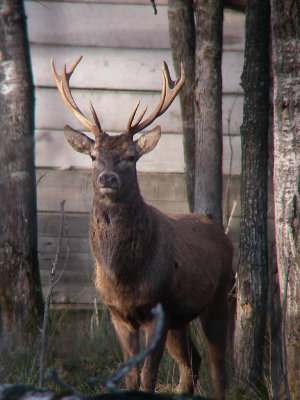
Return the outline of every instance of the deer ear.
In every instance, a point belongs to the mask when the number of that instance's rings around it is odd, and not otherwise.
[[[156,126],[155,128],[148,132],[146,132],[139,137],[135,142],[136,149],[138,154],[138,157],[140,157],[144,154],[148,153],[154,149],[158,142],[160,138],[161,134],[161,128],[160,126]]]
[[[65,136],[72,148],[78,152],[85,154],[90,155],[93,149],[94,144],[94,140],[91,139],[87,136],[81,132],[74,129],[67,125],[64,128],[64,134]]]

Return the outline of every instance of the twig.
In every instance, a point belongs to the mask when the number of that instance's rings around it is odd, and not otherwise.
[[[101,383],[106,389],[112,392],[115,392],[119,390],[116,384],[118,382],[123,378],[125,374],[129,372],[133,367],[144,360],[146,356],[154,350],[161,336],[162,329],[164,322],[164,314],[163,309],[160,303],[152,309],[152,313],[156,319],[155,324],[154,331],[150,340],[148,347],[122,364],[120,368],[113,373],[109,378],[105,379],[98,377],[88,379],[88,383],[93,384],[97,383]]]
[[[225,191],[224,212],[224,221],[226,221],[226,233],[228,231],[233,214],[235,208],[235,204],[233,207],[229,216],[229,191],[232,175],[233,153],[232,138],[232,134],[230,133],[230,129],[231,119],[233,111],[237,98],[236,96],[231,107],[228,112],[227,122],[227,126],[229,142],[230,151],[229,168],[227,182]],[[236,202],[237,204],[237,199]]]
[[[94,303],[93,312],[90,323],[90,331],[92,335],[94,333],[94,329],[97,329],[99,326],[99,314],[98,309],[96,296],[94,299]]]
[[[286,266],[284,281],[282,304],[282,310],[281,333],[281,342],[282,360],[282,364],[284,385],[286,400],[290,400],[290,395],[288,379],[287,363],[286,346],[286,338],[285,334],[286,326],[286,315],[288,292],[289,277],[291,266],[291,258],[295,261],[296,254],[295,239],[292,225],[291,225],[291,219],[287,219],[287,228],[288,230],[287,235],[290,247],[290,254],[287,247],[284,248],[284,251],[287,265]],[[294,205],[295,197],[293,196],[290,200],[287,206],[287,210],[289,210],[289,214],[294,215]],[[292,207],[292,210],[289,208]]]
[[[38,179],[36,183],[36,186],[40,185],[39,184],[46,175],[47,177],[47,173],[46,172],[42,174],[41,175]]]
[[[227,219],[227,224],[225,229],[225,233],[228,234],[228,229],[229,231],[231,221],[233,217],[236,207],[238,203],[238,199],[234,201],[233,204],[231,211]],[[238,197],[239,199],[239,196]]]
[[[56,369],[55,368],[51,368],[46,371],[46,378],[56,383],[69,392],[75,395],[80,397],[81,399],[85,399],[86,397],[85,395],[78,391],[70,385],[63,381],[59,376]]]
[[[68,246],[66,259],[61,273],[58,279],[55,281],[55,277],[56,269],[58,264],[61,251],[61,247],[63,234],[63,229],[65,224],[64,211],[64,206],[65,202],[64,200],[60,202],[61,212],[61,218],[59,232],[57,248],[55,256],[52,265],[50,276],[50,280],[46,299],[44,311],[43,325],[41,331],[41,344],[40,351],[39,374],[39,387],[43,387],[45,368],[45,361],[46,339],[46,334],[48,321],[48,317],[50,305],[51,298],[53,290],[60,280],[65,270],[67,264],[69,253],[69,240],[68,242]],[[66,225],[66,234],[68,238],[68,231]]]
[[[281,333],[281,337],[282,345],[281,343],[282,353],[282,362],[283,374],[284,386],[286,398],[286,400],[290,400],[289,383],[288,385],[287,369],[286,346],[285,334],[286,316],[286,308],[287,296],[288,280],[290,268],[290,259],[289,254],[287,249],[285,249],[285,255],[287,262],[286,274],[285,275],[284,290],[282,302],[282,312]]]
[[[152,6],[154,10],[154,15],[157,15],[157,10],[155,2],[155,0],[150,0],[152,4]]]
[[[48,9],[49,11],[50,8],[46,5],[42,3],[42,2],[38,0],[35,0],[33,1],[44,7]]]

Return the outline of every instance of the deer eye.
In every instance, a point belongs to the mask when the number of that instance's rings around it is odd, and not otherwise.
[[[94,161],[96,160],[96,157],[94,155],[90,155],[91,160]]]

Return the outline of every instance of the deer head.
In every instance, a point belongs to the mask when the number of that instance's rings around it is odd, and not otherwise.
[[[156,108],[144,121],[143,119],[148,107],[146,107],[134,121],[140,101],[138,101],[129,118],[125,132],[119,135],[111,136],[102,130],[98,117],[91,102],[90,107],[93,122],[87,119],[77,106],[72,96],[69,85],[69,81],[76,67],[83,57],[81,55],[73,64],[68,72],[66,70],[66,65],[64,65],[61,75],[57,75],[53,60],[51,60],[51,66],[52,74],[60,94],[67,107],[75,116],[85,128],[91,132],[95,139],[92,139],[83,133],[66,125],[64,129],[64,133],[67,140],[74,150],[89,155],[93,162],[93,190],[102,198],[111,199],[124,198],[126,186],[131,185],[131,193],[134,192],[132,185],[137,187],[136,170],[136,162],[143,155],[153,150],[157,144],[160,138],[161,132],[160,125],[148,132],[144,133],[136,140],[133,139],[134,135],[149,126],[153,121],[164,113],[169,107],[184,83],[185,79],[183,67],[181,66],[180,78],[174,82],[170,76],[167,64],[163,61],[162,66],[162,87],[161,96]]]

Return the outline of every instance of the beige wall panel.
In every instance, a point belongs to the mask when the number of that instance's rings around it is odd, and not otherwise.
[[[141,99],[140,112],[148,105],[147,117],[155,108],[160,98],[160,92],[154,92],[105,91],[72,90],[73,97],[79,107],[87,117],[91,119],[89,108],[89,101],[91,100],[97,113],[102,126],[105,131],[114,132],[122,132],[126,127],[128,119],[134,107],[139,99]],[[62,129],[66,123],[77,129],[82,129],[82,126],[64,104],[60,97],[57,89],[38,89],[36,91],[36,129]],[[155,123],[161,125],[163,132],[182,132],[179,100],[177,97],[166,113],[161,116]]]
[[[61,217],[59,213],[46,213],[38,212],[38,226],[39,236],[53,237],[57,239],[59,230]],[[88,238],[89,214],[87,213],[69,214],[65,214],[68,224],[68,231],[69,237],[74,238]]]
[[[169,67],[172,78],[175,79],[171,50],[131,49],[93,48],[85,47],[57,46],[47,46],[36,44],[31,44],[31,52],[34,82],[36,86],[47,87],[54,87],[54,82],[50,70],[50,58],[54,59],[57,72],[60,73],[64,64],[70,67],[80,54],[84,56],[72,77],[71,82],[72,87],[79,88],[113,89],[118,90],[144,90],[161,91],[161,65],[162,61],[166,61]],[[242,89],[239,83],[243,65],[243,57],[241,52],[231,51],[226,51],[223,55],[222,65],[223,71],[223,93],[242,93]]]
[[[223,48],[229,50],[244,50],[245,34],[245,15],[246,14],[230,10],[225,10],[224,16],[223,29]]]
[[[52,297],[52,303],[93,303],[95,296],[98,300],[100,299],[95,290],[93,283],[93,271],[91,266],[89,272],[79,272],[67,269],[58,285],[54,289]],[[41,274],[42,288],[45,296],[47,293],[50,274],[50,266],[47,270],[47,262],[41,256],[41,266],[46,268],[41,268]],[[74,262],[79,261],[79,260],[75,258],[69,260],[68,263],[67,268]]]
[[[155,16],[149,0],[147,5],[127,4],[127,1],[122,4],[113,4],[113,2],[103,4],[72,2],[49,2],[25,1],[25,8],[28,20],[29,41],[36,43],[56,44],[63,45],[74,45],[125,48],[159,48],[163,49],[170,48],[168,29],[167,6],[159,6],[159,13]],[[224,37],[223,44],[225,49],[240,50],[244,48],[244,14],[226,10],[224,20]]]
[[[91,275],[93,271],[93,264],[92,257],[89,250],[87,253],[80,253],[74,252],[69,254],[68,259],[66,254],[61,254],[59,261],[57,273],[62,269],[67,259],[67,267],[66,271],[69,274],[66,274],[66,278],[69,279],[68,275],[71,273],[79,277],[91,279],[92,277]],[[54,259],[50,253],[39,252],[39,259],[41,263],[40,270],[51,270],[51,261]],[[52,255],[55,256],[55,251]]]
[[[88,237],[84,238],[74,238],[70,237],[69,240],[63,238],[61,245],[61,254],[66,255],[68,247],[70,254],[75,253],[82,253],[89,254],[90,250]],[[52,236],[45,236],[39,235],[38,246],[39,253],[43,253],[46,258],[46,254],[54,255],[57,249],[58,237]],[[49,215],[50,219],[52,217]]]
[[[160,7],[160,12],[155,16],[151,6],[120,4],[100,4],[64,3],[27,1],[25,4],[25,9],[28,19],[28,32],[30,42],[63,45],[67,44],[72,45],[126,48],[169,48],[169,40],[167,18],[167,6]]]
[[[63,132],[57,131],[36,131],[36,166],[41,167],[69,168],[73,167],[78,168],[91,168],[91,159],[86,155],[75,152],[69,145],[64,137]],[[143,156],[137,163],[137,170],[141,172],[171,172],[180,173],[184,172],[184,163],[183,152],[182,135],[174,134],[163,134],[155,149],[151,152]],[[234,175],[240,174],[241,167],[240,156],[240,136],[230,136],[223,135],[223,173],[226,174],[230,173]]]
[[[120,91],[114,91],[100,90],[94,91],[73,89],[72,94],[78,106],[88,118],[91,118],[89,108],[89,101],[91,100],[97,113],[104,130],[110,132],[122,132],[125,128],[130,114],[139,99],[142,100],[139,109],[141,110],[148,105],[147,115],[154,110],[159,100],[160,96],[160,92]],[[69,124],[75,129],[82,129],[82,126],[66,107],[60,97],[58,90],[54,89],[37,88],[36,93],[36,129],[62,129],[65,124]],[[225,94],[223,97],[223,133],[238,133],[242,120],[242,111],[243,97],[240,95],[230,95]],[[176,98],[167,112],[157,119],[155,123],[161,125],[162,132],[182,132],[181,116],[180,112],[179,99]]]
[[[243,96],[239,94],[223,94],[222,103],[222,122],[223,134],[228,134],[239,135],[240,131],[240,127],[242,123],[243,107]]]
[[[38,207],[40,214],[50,212],[49,217],[51,220],[53,212],[57,213],[60,212],[60,203],[62,199],[66,200],[65,207],[66,213],[70,212],[75,213],[88,213],[91,208],[92,193],[91,192],[91,170],[69,170],[37,169],[36,175],[38,184],[37,185]],[[178,209],[183,207],[185,213],[187,210],[187,205],[185,181],[184,174],[164,173],[138,173],[138,179],[141,191],[146,202],[153,205],[162,210],[162,207],[169,214],[172,209],[179,208],[174,212],[182,212]],[[228,186],[228,176],[223,176],[223,193],[224,217],[226,220],[232,217],[240,216],[240,201],[239,197],[240,183],[240,176],[231,176],[230,181]],[[53,246],[44,239],[43,246]],[[47,231],[42,234],[47,236]],[[268,216],[272,217],[271,212]]]
[[[64,208],[66,212],[89,212],[91,208],[92,193],[91,190],[91,172],[78,170],[49,170],[37,169],[37,188],[38,210],[41,212],[59,212],[61,199],[66,201]],[[188,212],[186,196],[184,174],[161,174],[149,173],[147,174],[139,174],[138,177],[142,195],[148,203],[153,205],[162,210],[170,213],[172,208],[176,212]]]
[[[234,135],[223,135],[223,174],[228,175],[239,175],[241,172],[241,141],[240,136]]]
[[[172,78],[175,79],[171,50],[151,49],[99,48],[64,46],[46,46],[38,44],[32,44],[30,48],[32,59],[34,82],[36,86],[42,86],[51,87],[55,86],[50,69],[50,58],[54,59],[57,72],[60,73],[64,64],[70,67],[77,58],[82,54],[83,58],[76,68],[71,80],[71,86],[77,88],[113,89],[116,90],[143,90],[160,91],[162,86],[161,69],[161,65],[162,61],[166,61],[169,67]]]

